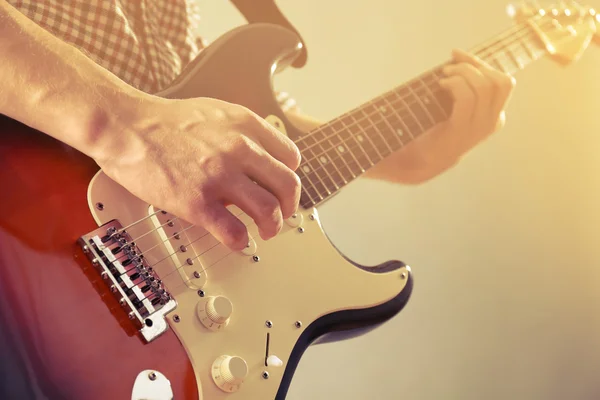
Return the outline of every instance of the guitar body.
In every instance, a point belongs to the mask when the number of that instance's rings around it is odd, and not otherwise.
[[[12,120],[3,119],[0,126],[0,304],[1,324],[16,358],[14,362],[31,389],[25,396],[54,399],[131,399],[135,383],[157,395],[168,379],[174,399],[246,400],[284,398],[303,351],[318,339],[337,340],[364,332],[396,315],[407,302],[413,285],[409,267],[397,260],[374,266],[361,266],[347,259],[329,242],[315,208],[302,208],[277,237],[267,242],[260,240],[250,218],[240,215],[254,240],[247,252],[232,253],[199,227],[193,227],[140,201],[101,172],[93,161],[72,148]],[[302,134],[288,122],[274,97],[272,85],[273,65],[281,69],[293,61],[300,49],[298,38],[289,31],[270,25],[251,25],[229,32],[206,49],[162,95],[170,98],[212,97],[246,106],[295,138]],[[121,261],[121,268],[150,268],[167,300],[149,305],[130,286],[144,287],[138,275],[121,281],[105,249]],[[128,227],[120,241],[112,241],[110,226]],[[125,254],[125,244],[145,257],[142,264],[131,263],[134,253]],[[243,383],[229,379],[226,362],[236,379],[243,374]],[[158,294],[147,286],[143,295]]]

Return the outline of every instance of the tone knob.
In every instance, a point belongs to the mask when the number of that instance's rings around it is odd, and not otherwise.
[[[223,355],[215,360],[211,368],[213,380],[218,387],[222,390],[229,393],[238,391],[241,385],[248,374],[248,367],[246,362],[243,358],[236,356]]]
[[[218,295],[220,296],[212,296],[203,301],[199,302],[197,306],[197,314],[199,319],[204,326],[213,331],[220,330],[228,324],[233,310],[233,306],[230,300],[226,297]]]

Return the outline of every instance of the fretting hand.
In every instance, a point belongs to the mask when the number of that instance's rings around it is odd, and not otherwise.
[[[514,78],[493,68],[475,56],[457,49],[453,55],[456,63],[445,67],[444,72],[447,77],[440,81],[440,85],[451,93],[455,101],[453,112],[448,121],[437,126],[424,139],[424,145],[429,147],[428,158],[435,157],[439,160],[446,158],[451,161],[460,157],[486,138],[503,127],[505,123],[505,107],[512,93],[515,83]]]
[[[366,174],[371,177],[406,183],[421,183],[438,175],[454,165],[466,154],[485,139],[505,125],[505,108],[512,94],[515,84],[514,78],[493,68],[473,55],[461,50],[454,50],[453,55],[453,63],[444,68],[445,78],[441,79],[440,85],[450,93],[454,101],[453,111],[448,120],[435,126],[412,143],[391,156]]]

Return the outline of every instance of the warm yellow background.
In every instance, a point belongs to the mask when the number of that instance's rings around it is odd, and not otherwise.
[[[329,233],[344,252],[359,261],[372,264],[396,257],[412,265],[416,278],[415,292],[407,308],[396,319],[369,335],[343,343],[312,347],[304,356],[290,390],[289,400],[368,399],[436,400],[441,399],[539,400],[600,398],[600,233],[600,118],[600,48],[590,48],[579,62],[565,69],[544,59],[517,75],[518,86],[508,112],[508,126],[451,172],[421,187],[404,187],[360,180],[320,209]],[[503,0],[417,1],[279,0],[280,5],[306,38],[310,63],[301,71],[290,71],[276,80],[279,86],[292,92],[306,112],[324,120],[333,117],[448,58],[451,47],[469,48],[510,25]],[[202,31],[209,40],[244,21],[227,0],[201,2],[204,12]]]

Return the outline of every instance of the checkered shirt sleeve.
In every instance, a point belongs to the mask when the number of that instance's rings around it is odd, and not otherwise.
[[[181,72],[186,65],[199,54],[206,44],[196,33],[200,22],[200,14],[198,4],[192,0],[7,0],[19,11],[55,36],[76,47],[97,63],[113,73],[125,82],[138,89],[150,93],[157,93],[167,87]],[[294,101],[286,92],[277,92],[277,98],[284,109],[296,108]]]

